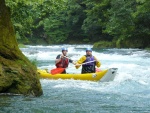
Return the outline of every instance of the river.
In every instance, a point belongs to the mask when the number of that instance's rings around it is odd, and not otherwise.
[[[109,82],[97,82],[77,80],[60,80],[62,79],[56,80],[52,80],[42,79],[40,80],[42,87],[43,91],[43,95],[39,97],[36,97],[7,94],[0,95],[0,113],[149,113],[150,111],[150,52],[140,49],[94,49],[92,53],[99,59],[102,64],[100,68],[103,69],[114,68],[118,68],[117,74],[114,80]],[[55,68],[54,61],[57,55],[61,53],[61,47],[68,47],[68,56],[74,61],[78,60],[81,56],[85,54],[85,47],[92,47],[92,45],[69,45],[63,44],[65,45],[38,46],[33,46],[29,45],[25,48],[20,48],[23,53],[31,60],[34,60],[37,65],[38,69],[46,69],[50,70]],[[69,64],[69,67],[67,69],[67,73],[80,73],[82,68],[75,69],[74,64]]]

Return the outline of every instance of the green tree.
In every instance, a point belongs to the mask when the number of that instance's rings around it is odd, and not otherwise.
[[[62,43],[73,43],[77,42],[82,43],[91,43],[99,41],[107,41],[112,42],[110,41],[116,42],[117,47],[139,47],[143,48],[149,46],[149,22],[149,18],[150,13],[149,8],[149,0],[99,0],[101,1],[96,0],[90,1],[92,0],[41,0],[35,1],[37,0],[27,1],[23,0],[19,1],[15,1],[7,0],[7,5],[11,7],[12,13],[12,20],[14,24],[18,41],[23,41],[25,44],[33,42],[36,43],[46,42],[48,44],[53,43],[51,44]],[[134,41],[135,45],[132,42]],[[107,45],[111,45],[110,43]]]
[[[100,40],[112,40],[110,36],[106,33],[102,31],[104,31],[106,27],[105,27],[108,20],[108,11],[111,7],[110,6],[110,0],[103,0],[99,1],[95,0],[93,1],[87,0],[84,2],[86,6],[86,9],[84,10],[86,13],[86,18],[83,23],[82,28],[89,37],[89,40],[99,41]]]
[[[109,12],[109,19],[106,25],[106,30],[104,31],[111,35],[118,40],[118,44],[120,41],[120,40],[124,40],[126,38],[130,38],[131,35],[134,29],[134,23],[132,15],[131,15],[133,11],[133,6],[132,6],[134,1],[126,0],[128,1],[118,0],[112,0],[111,3],[111,9],[107,12]]]
[[[133,13],[133,16],[135,20],[134,19],[135,25],[135,29],[132,35],[132,37],[134,37],[139,40],[136,41],[136,44],[137,42],[140,48],[150,47],[150,25],[149,27],[150,23],[150,1],[148,0],[137,0],[137,3],[136,12]]]
[[[81,37],[85,34],[81,34],[84,32],[81,29],[82,24],[85,17],[84,18],[85,14],[84,16],[82,5],[81,7],[80,4],[73,0],[69,0],[65,2],[62,2],[63,5],[61,6],[49,15],[48,15],[41,20],[38,27],[41,28],[43,27],[43,39],[47,41],[49,43],[60,43],[69,42],[73,40],[81,40]],[[47,11],[46,9],[45,11]]]
[[[48,28],[47,25],[52,23],[47,23],[47,19],[51,18],[52,16],[53,15],[62,8],[64,1],[62,0],[41,0],[35,1],[37,0],[27,1],[23,0],[19,1],[15,1],[7,0],[7,5],[11,8],[12,14],[11,12],[12,19],[15,29],[17,38],[19,42],[22,42],[28,45],[29,41],[33,41],[34,43],[41,39],[47,41],[48,39],[46,32]]]
[[[82,3],[82,0],[68,0],[67,7],[65,15],[66,19],[65,25],[69,31],[69,34],[67,40],[68,42],[75,41],[81,43],[79,42],[84,42],[85,38],[86,37],[88,36],[84,33],[84,32],[81,27],[82,27],[84,19],[87,18],[84,16],[86,16],[84,11],[85,7],[86,9],[85,4]]]

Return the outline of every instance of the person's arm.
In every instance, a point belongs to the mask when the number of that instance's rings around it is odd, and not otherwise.
[[[96,62],[96,66],[99,67],[101,66],[101,64],[99,60],[94,56],[94,58]]]
[[[62,57],[63,56],[59,55],[56,57],[55,64],[56,64],[60,62]]]
[[[73,60],[69,59],[69,62],[75,65],[76,64]]]
[[[76,63],[75,65],[77,66],[75,66],[77,70],[86,59],[86,56],[82,56]]]

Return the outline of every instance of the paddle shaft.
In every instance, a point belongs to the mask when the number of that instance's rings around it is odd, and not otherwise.
[[[80,64],[77,65],[82,65],[86,64],[97,61],[95,60],[87,62]]]
[[[80,64],[79,65],[89,64],[87,63],[89,63],[97,61],[95,60],[87,62]],[[69,59],[71,59],[69,57],[65,56],[63,57],[65,57]]]
[[[87,62],[80,64],[77,65],[82,65],[86,64],[97,61],[95,60]],[[69,57],[65,56],[63,57],[67,58],[71,60]]]
[[[71,62],[75,65],[76,64],[72,62],[74,61],[70,58],[66,56],[63,56],[66,58],[73,61]]]

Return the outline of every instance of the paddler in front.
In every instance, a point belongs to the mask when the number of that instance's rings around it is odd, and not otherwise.
[[[95,66],[100,67],[101,65],[101,64],[97,59],[96,57],[92,55],[92,49],[91,48],[87,48],[86,51],[86,55],[82,56],[77,62],[75,67],[76,67],[77,70],[82,64],[82,69],[81,73],[83,74],[84,73],[95,73],[96,71],[96,70]]]
[[[60,54],[56,57],[55,64],[57,68],[63,68],[64,69],[62,73],[63,74],[67,73],[66,72],[66,69],[64,68],[67,68],[70,62],[71,63],[76,64],[72,61],[74,60],[71,60],[71,59],[67,57],[68,49],[66,48],[62,48],[62,54]]]

